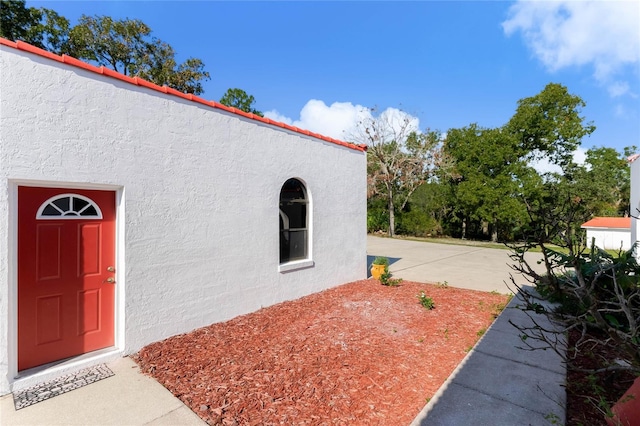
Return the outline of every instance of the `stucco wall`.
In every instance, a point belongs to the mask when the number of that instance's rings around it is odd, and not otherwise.
[[[631,242],[634,243],[640,241],[640,220],[637,218],[640,217],[640,158],[636,158],[630,165],[631,171],[631,191],[630,198],[631,214],[632,218],[631,223]],[[640,262],[640,249],[636,248],[636,257]]]
[[[120,296],[126,296],[117,320],[123,331],[120,342],[124,353],[130,353],[153,341],[365,277],[366,259],[366,161],[364,153],[203,106],[3,46],[0,61],[0,394],[8,391],[11,338],[11,324],[15,322],[13,280],[16,211],[11,189],[26,182],[118,189],[121,197],[118,213],[123,236],[118,242]],[[313,267],[280,274],[279,270],[278,202],[281,185],[292,176],[305,182],[312,203],[311,244]]]
[[[592,229],[586,229],[587,239],[587,244],[590,248],[593,237],[595,240],[595,245],[603,249],[620,250],[618,249],[628,250],[631,248],[630,239],[630,231],[627,229]]]

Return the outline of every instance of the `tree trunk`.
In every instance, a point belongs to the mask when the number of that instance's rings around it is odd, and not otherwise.
[[[465,217],[462,222],[462,233],[461,238],[463,241],[466,237],[467,222],[467,218]]]
[[[389,226],[388,233],[389,237],[394,237],[395,235],[395,219],[393,199],[393,193],[391,188],[389,188],[388,193],[388,199],[389,221]]]
[[[492,242],[496,243],[498,238],[498,230],[497,223],[495,223],[492,225],[491,234],[491,242]]]
[[[489,236],[489,226],[488,222],[484,221],[481,221],[481,226],[482,234],[485,238],[488,234]]]

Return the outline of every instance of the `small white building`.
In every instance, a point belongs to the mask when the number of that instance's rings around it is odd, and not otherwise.
[[[151,342],[366,277],[366,147],[349,144],[126,76],[64,56],[57,56],[23,43],[0,39],[0,395],[19,390],[70,372],[132,353]]]
[[[630,165],[631,186],[630,195],[630,213],[632,217],[631,224],[631,242],[640,244],[640,154],[636,154],[629,157],[628,161]],[[640,260],[640,248],[636,247],[635,254],[639,262]]]
[[[586,243],[589,248],[594,240],[597,247],[603,249],[620,250],[618,249],[629,250],[631,247],[631,218],[627,217],[594,217],[594,218],[582,224],[581,228],[586,230]]]

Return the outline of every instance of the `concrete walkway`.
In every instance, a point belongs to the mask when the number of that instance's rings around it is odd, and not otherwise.
[[[426,425],[544,425],[555,419],[562,425],[565,417],[564,400],[565,368],[558,356],[549,351],[527,352],[516,348],[520,343],[518,332],[508,321],[524,324],[531,320],[517,307],[518,299],[514,298],[508,307],[413,422],[411,426]],[[16,411],[11,394],[0,397],[0,425],[203,425],[202,420],[155,380],[140,373],[136,364],[128,358],[122,358],[107,365],[116,374],[97,382]],[[368,237],[368,254],[371,260],[376,256],[388,256],[394,263],[389,267],[394,276],[421,282],[446,282],[451,286],[487,291],[510,292],[504,283],[510,274],[508,251],[467,246],[456,246]]]
[[[141,373],[137,365],[129,358],[123,358],[108,364],[114,375],[86,386],[15,411],[12,394],[0,397],[0,425],[6,426],[21,425],[37,426],[42,425],[81,425],[86,426],[101,425],[204,425],[205,423],[185,405],[155,380]]]

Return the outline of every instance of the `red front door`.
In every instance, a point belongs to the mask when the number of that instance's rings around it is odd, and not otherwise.
[[[115,192],[107,191],[28,187],[20,186],[18,190],[18,371],[114,345],[115,253]]]

